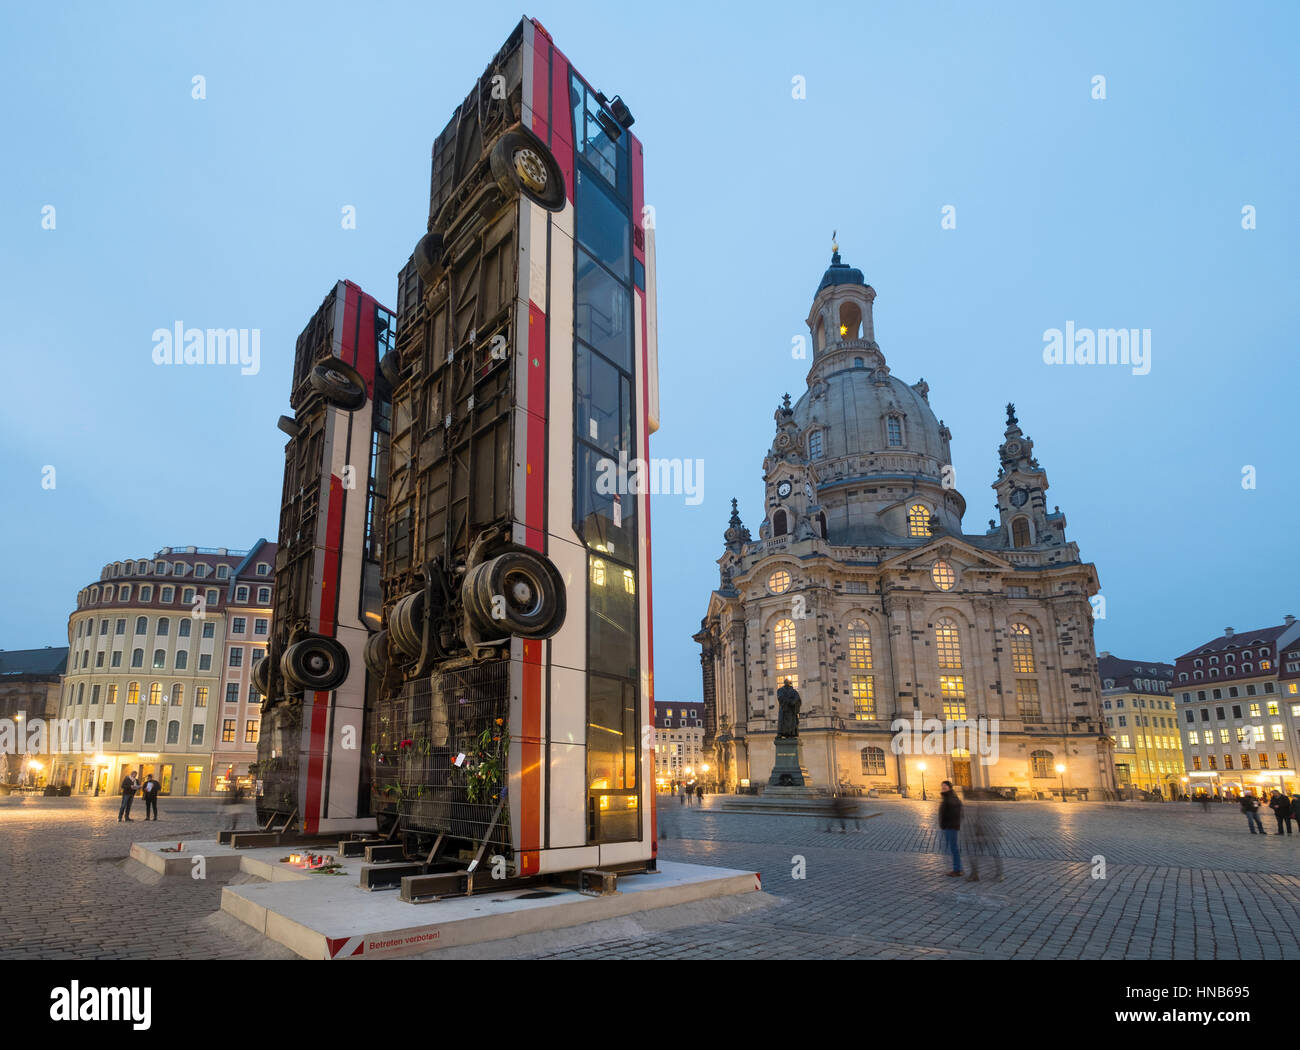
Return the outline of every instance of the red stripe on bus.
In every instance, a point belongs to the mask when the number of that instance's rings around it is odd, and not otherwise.
[[[549,143],[550,127],[548,117],[550,105],[550,64],[549,57],[551,46],[549,38],[539,33],[534,33],[533,41],[532,101],[533,125],[531,129],[544,143]]]
[[[572,127],[572,115],[568,104],[569,96],[569,63],[557,49],[552,52],[551,71],[551,82],[552,98],[559,101],[553,106],[551,136],[551,151],[564,176],[567,198],[570,202],[574,202],[574,135]]]
[[[328,720],[329,691],[313,691],[310,712],[310,724],[307,795],[303,805],[303,832],[311,834],[318,829],[322,803],[321,792],[326,745],[326,728]]]
[[[547,360],[546,313],[530,300],[529,307],[528,354],[526,387],[528,410],[526,416],[526,462],[524,522],[526,529],[526,545],[544,552],[546,472],[546,428]]]
[[[521,777],[522,782],[520,848],[521,855],[520,874],[536,874],[539,870],[539,859],[541,808],[542,756],[541,732],[542,642],[534,640],[523,641]]]

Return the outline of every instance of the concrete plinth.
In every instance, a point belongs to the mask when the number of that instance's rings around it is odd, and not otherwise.
[[[211,841],[187,843],[184,853],[162,853],[159,848],[177,843],[134,844],[131,856],[163,874],[190,874],[200,855],[209,874],[245,872],[268,881],[223,887],[221,909],[303,957],[317,959],[392,957],[558,929],[690,902],[762,890],[758,874],[753,872],[660,861],[658,872],[618,877],[615,895],[595,897],[547,884],[418,904],[401,902],[396,891],[367,892],[358,886],[363,859],[335,856],[344,869],[343,876],[314,873],[280,862],[286,848],[234,850]]]
[[[767,792],[782,791],[805,797],[811,794],[807,789],[811,787],[811,778],[801,759],[800,750],[800,741],[796,738],[777,737],[774,742],[775,758],[772,772],[768,781]]]

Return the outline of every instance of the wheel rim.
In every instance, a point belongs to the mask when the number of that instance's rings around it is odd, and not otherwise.
[[[516,173],[526,187],[536,193],[544,192],[548,182],[548,176],[545,164],[540,156],[533,149],[525,147],[515,152],[513,159]]]

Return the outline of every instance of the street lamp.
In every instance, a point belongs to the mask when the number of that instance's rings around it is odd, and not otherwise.
[[[923,762],[918,763],[918,767],[921,773],[923,794],[923,801],[928,801],[925,786],[925,777],[926,763],[922,761]]]
[[[1066,767],[1064,764],[1056,764],[1056,770],[1060,776],[1061,780],[1062,803],[1066,803],[1066,797],[1064,785],[1064,774]]]

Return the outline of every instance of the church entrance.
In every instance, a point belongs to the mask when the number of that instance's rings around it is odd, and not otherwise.
[[[968,757],[952,757],[952,779],[955,787],[967,789],[972,787],[971,774],[971,761]]]

